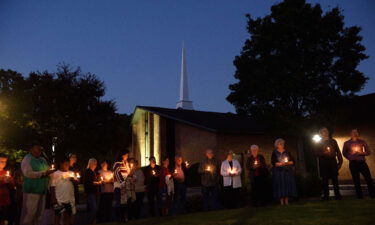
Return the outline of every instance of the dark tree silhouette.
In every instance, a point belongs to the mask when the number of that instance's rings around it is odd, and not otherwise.
[[[107,101],[102,99],[105,93],[104,83],[93,74],[83,72],[78,68],[73,69],[66,65],[60,65],[55,73],[47,72],[31,72],[28,77],[23,77],[17,72],[0,70],[0,131],[1,145],[7,149],[24,149],[27,143],[36,139],[41,141],[46,149],[47,156],[51,153],[50,149],[53,137],[57,137],[57,156],[63,155],[69,152],[75,152],[86,158],[94,156],[103,158],[112,159],[118,150],[126,148],[130,142],[130,129],[129,125],[130,117],[126,115],[116,114],[116,107],[113,101]]]
[[[344,27],[344,17],[338,7],[332,9],[324,14],[319,4],[313,5],[307,4],[305,0],[286,0],[271,7],[271,14],[261,18],[254,19],[247,15],[248,23],[247,28],[250,35],[243,48],[240,55],[235,57],[234,64],[236,68],[235,77],[238,81],[229,87],[231,91],[227,99],[230,103],[234,105],[238,113],[250,115],[258,119],[272,121],[274,125],[295,129],[307,120],[319,120],[332,118],[335,113],[335,104],[349,98],[362,89],[368,78],[361,72],[356,69],[359,63],[368,57],[364,52],[365,48],[361,43],[362,38],[359,34],[361,29],[357,26]]]

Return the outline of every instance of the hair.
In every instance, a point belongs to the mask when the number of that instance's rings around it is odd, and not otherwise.
[[[281,138],[277,138],[279,139],[276,139],[274,143],[274,147],[277,148],[277,146],[281,143],[285,144],[285,140]]]
[[[175,154],[175,159],[180,158],[182,158],[182,156],[178,154],[176,156]]]
[[[210,150],[213,154],[214,150],[211,148],[207,148],[205,152],[208,153]]]
[[[156,161],[156,158],[154,156],[150,156],[149,159],[149,161],[153,160]]]
[[[227,153],[227,157],[229,155],[233,155],[235,153],[231,150],[230,149]]]
[[[69,162],[70,161],[69,157],[62,157],[59,161],[60,163]]]
[[[8,156],[6,154],[2,153],[0,153],[0,158],[4,158],[8,159]]]
[[[30,150],[35,146],[42,146],[41,142],[39,141],[34,141],[30,142],[27,146],[27,149]]]
[[[128,154],[129,156],[129,151],[126,149],[118,151],[117,157],[116,157],[118,161],[122,161],[122,156]]]
[[[165,160],[169,160],[169,157],[164,157],[162,160],[163,163]]]
[[[87,168],[88,170],[90,167],[91,163],[96,162],[98,161],[94,158],[90,158],[88,161]]]
[[[258,149],[259,151],[259,146],[254,144],[252,145],[251,145],[250,149]]]
[[[70,159],[72,156],[76,156],[77,158],[77,154],[75,153],[70,153],[66,156]]]

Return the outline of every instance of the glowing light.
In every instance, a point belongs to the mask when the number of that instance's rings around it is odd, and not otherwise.
[[[312,139],[313,141],[317,143],[321,141],[323,139],[317,134],[315,134]]]
[[[10,171],[6,171],[6,175],[5,176],[9,178],[10,176]]]

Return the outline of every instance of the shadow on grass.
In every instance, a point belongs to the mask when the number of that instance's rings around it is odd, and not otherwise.
[[[330,201],[326,202],[318,201],[303,201],[286,206],[276,206],[260,207],[256,208],[250,207],[232,210],[226,210],[203,213],[195,213],[178,216],[173,216],[161,218],[152,218],[129,222],[128,225],[179,225],[241,225],[245,224],[260,225],[323,225],[371,225],[375,224],[375,200],[367,199],[363,200],[351,199],[346,199],[339,201]]]

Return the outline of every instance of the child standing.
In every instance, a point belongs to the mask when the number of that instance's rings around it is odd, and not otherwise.
[[[51,191],[52,195],[52,199],[55,211],[55,225],[60,225],[61,219],[62,219],[64,225],[69,225],[71,220],[73,216],[76,212],[75,203],[75,199],[73,181],[78,179],[75,173],[69,170],[69,158],[64,158],[60,163],[59,170],[55,172],[52,176]]]
[[[9,171],[5,171],[4,168],[6,167],[8,158],[5,154],[0,153],[0,225],[4,225],[8,215],[8,210],[11,203],[10,192],[14,187],[14,183]]]

